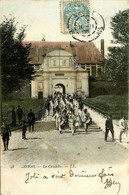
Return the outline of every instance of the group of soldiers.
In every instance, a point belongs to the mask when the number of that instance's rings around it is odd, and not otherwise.
[[[62,133],[62,130],[66,128],[68,128],[71,130],[72,134],[73,135],[79,127],[83,127],[86,133],[89,125],[92,124],[92,119],[90,115],[87,110],[86,106],[83,103],[81,99],[74,95],[64,94],[58,92],[53,95],[55,96],[49,96],[46,102],[45,106],[47,114],[48,117],[50,115],[55,117],[56,123],[56,127],[59,131],[59,133]],[[112,141],[114,141],[114,129],[113,125],[112,114],[108,115],[106,120],[105,123],[105,135],[104,140],[107,141],[107,139],[109,131],[111,132],[112,136]],[[119,121],[119,130],[120,128],[119,141],[121,144],[122,140],[122,135],[125,134],[126,134],[127,140],[128,143],[128,126],[127,121],[125,116],[123,116]]]
[[[53,95],[55,96],[49,96],[46,102],[45,106],[48,117],[49,115],[54,117],[56,122],[56,127],[59,131],[60,135],[61,134],[63,129],[68,128],[71,130],[72,134],[73,135],[80,126],[84,127],[86,133],[88,129],[88,126],[92,123],[92,119],[81,99],[74,95],[63,94],[59,92],[58,92]]]
[[[17,111],[18,119],[20,127],[22,130],[22,139],[26,139],[26,136],[27,126],[29,126],[29,131],[34,131],[35,116],[33,112],[32,113],[32,109],[31,108],[29,112],[26,117],[26,115],[25,115],[20,107],[20,106],[19,104]],[[1,133],[4,146],[4,151],[8,150],[8,147],[11,134],[10,126],[6,124],[6,122],[4,118],[1,128]],[[12,126],[16,126],[16,117],[15,109],[13,106],[12,111]],[[15,114],[15,119],[14,117]],[[13,123],[14,121],[15,123]]]
[[[24,125],[28,123],[29,127],[29,131],[31,131],[31,126],[32,128],[32,132],[34,129],[35,116],[34,113],[33,114],[32,109],[30,109],[29,114],[28,112],[27,117],[20,106],[19,104],[18,107],[16,111],[15,112],[15,108],[13,105],[12,110],[12,125],[13,127],[16,126],[16,118],[18,118],[18,125]]]
[[[16,111],[15,112],[15,108],[13,105],[12,110],[12,126],[16,126],[16,118],[18,118],[18,122],[20,126],[21,124],[21,120],[23,115],[23,111],[20,106],[19,104],[18,107]]]
[[[12,126],[16,126],[16,114],[17,112],[18,122],[21,127],[21,125],[23,126],[28,123],[29,127],[29,131],[31,131],[31,127],[32,127],[32,131],[34,130],[35,116],[33,112],[32,113],[32,109],[30,109],[29,114],[28,112],[27,117],[20,106],[19,104],[17,110],[15,113],[15,108],[13,105],[12,110]]]
[[[45,109],[44,116],[46,113],[47,117],[51,116],[55,119],[56,127],[60,134],[63,132],[61,131],[67,129],[68,127],[71,131],[72,135],[74,135],[78,128],[83,127],[85,132],[87,132],[89,125],[92,124],[92,119],[89,113],[88,112],[86,107],[82,100],[78,97],[74,95],[64,94],[58,92],[53,95],[55,96],[49,96],[46,101],[44,107],[44,111]],[[35,117],[34,113],[33,112],[31,108],[29,113],[25,116],[19,105],[17,111],[17,112],[19,123],[20,125],[22,120],[22,127],[21,125],[22,131],[22,139],[26,139],[27,124],[29,127],[29,131],[34,131]],[[3,120],[2,129],[1,127],[2,132],[1,133],[3,141],[4,146],[4,150],[8,150],[9,141],[11,134],[10,127],[5,123],[7,122]],[[123,133],[125,133],[127,138],[127,143],[128,141],[128,126],[127,121],[125,116],[123,116],[119,121],[120,134],[119,135],[119,140],[120,144],[122,141],[122,137]],[[110,115],[106,118],[105,125],[105,136],[104,138],[106,142],[108,140],[107,139],[109,131],[110,131],[112,135],[112,139],[114,142],[114,132],[112,116]],[[12,113],[12,122],[14,122],[13,117],[14,112],[15,110],[13,106]]]

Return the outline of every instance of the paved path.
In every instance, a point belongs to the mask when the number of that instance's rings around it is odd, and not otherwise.
[[[49,163],[62,164],[68,163],[81,164],[113,164],[117,163],[124,164],[128,163],[128,157],[127,159],[128,152],[127,148],[124,147],[116,142],[111,142],[111,138],[108,139],[108,143],[104,141],[104,133],[97,125],[93,125],[89,128],[88,133],[85,133],[83,129],[79,129],[73,136],[69,130],[64,130],[61,135],[55,128],[55,122],[41,122],[36,124],[35,128],[35,132],[27,132],[27,140],[21,140],[21,132],[19,131],[12,132],[12,136],[11,137],[8,151],[3,151],[3,144],[1,150],[1,154],[2,166],[11,166],[13,165],[18,166],[22,166],[28,164],[32,164],[30,165],[37,164]]]
[[[105,124],[106,118],[103,114],[99,113],[93,109],[87,106],[88,111],[96,124],[105,132]],[[119,144],[128,149],[129,149],[129,143],[128,144],[127,141],[127,139],[126,135],[124,133],[122,136],[122,143],[119,143],[119,137],[120,133],[119,124],[118,120],[114,120],[113,122],[114,132],[115,141]],[[111,134],[109,131],[109,135],[111,138]],[[128,139],[128,142],[129,142],[129,141]],[[129,136],[128,138],[129,139]]]

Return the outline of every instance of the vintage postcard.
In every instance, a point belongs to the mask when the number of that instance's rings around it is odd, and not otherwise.
[[[128,11],[128,0],[52,0],[0,0],[0,47],[1,51],[0,58],[0,113],[1,165],[1,195],[109,195],[129,195],[129,160],[128,156],[129,152],[128,117]]]

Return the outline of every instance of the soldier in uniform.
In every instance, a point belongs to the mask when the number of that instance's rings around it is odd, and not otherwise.
[[[5,124],[5,121],[4,121],[2,126],[1,129],[2,138],[4,146],[4,151],[8,150],[9,141],[11,134],[11,132],[9,126]]]
[[[107,137],[109,132],[110,131],[112,135],[112,141],[114,141],[114,132],[113,127],[112,116],[110,116],[112,115],[108,116],[106,121],[105,124],[105,141],[107,141]]]
[[[75,126],[74,124],[75,128],[75,132],[77,130],[80,125],[80,117],[78,113],[76,116],[75,114]]]
[[[62,133],[62,129],[64,129],[65,125],[65,119],[66,119],[64,114],[62,114],[60,115],[59,128],[59,132]]]
[[[21,121],[23,113],[22,108],[21,110],[20,106],[19,104],[17,111],[17,113],[19,124],[20,125],[21,125]]]
[[[26,137],[27,125],[25,120],[23,120],[22,129],[22,139],[26,139]]]
[[[69,114],[68,119],[69,123],[69,127],[72,132],[72,134],[73,136],[75,131],[74,130],[75,117],[73,113],[73,112],[72,110]]]
[[[91,119],[90,115],[87,111],[87,109],[83,110],[82,109],[81,117],[82,125],[84,126],[86,133],[88,129],[88,127],[91,123]]]
[[[54,118],[55,116],[56,124],[56,128],[58,131],[58,123],[59,113],[59,109],[56,109],[56,112]]]
[[[56,129],[60,131],[58,132],[61,133],[62,132],[61,127],[62,123],[63,125],[61,117],[61,113],[58,109],[55,115],[56,121]]]
[[[92,123],[92,118],[91,118],[89,113],[88,113],[87,109],[84,109],[86,119],[85,117],[85,130],[87,133],[89,125]]]
[[[12,110],[12,126],[16,126],[16,116],[15,107],[13,105]]]
[[[35,117],[34,113],[33,113],[31,108],[29,113],[28,114],[28,118],[27,116],[29,125],[29,131],[31,131],[31,127],[32,127],[32,131],[34,131],[34,129]]]

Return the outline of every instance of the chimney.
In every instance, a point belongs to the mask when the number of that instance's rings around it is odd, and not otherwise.
[[[74,46],[70,40],[70,47],[73,47]]]
[[[101,39],[100,46],[100,51],[103,57],[104,57],[104,39]]]

